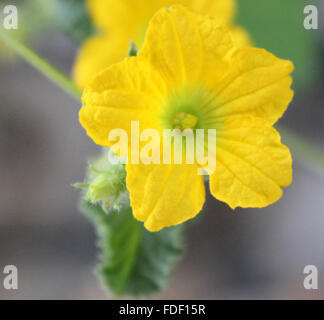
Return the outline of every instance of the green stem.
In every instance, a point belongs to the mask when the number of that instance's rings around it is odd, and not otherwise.
[[[80,102],[81,96],[81,90],[66,76],[38,55],[32,50],[23,44],[7,34],[9,33],[1,30],[0,31],[0,38],[21,57],[33,66],[42,73],[48,78],[55,83],[74,98]]]

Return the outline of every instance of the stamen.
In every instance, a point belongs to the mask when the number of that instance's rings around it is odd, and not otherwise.
[[[175,129],[179,129],[182,131],[186,129],[194,129],[198,121],[198,119],[195,115],[183,112],[180,112],[173,118],[172,123]]]

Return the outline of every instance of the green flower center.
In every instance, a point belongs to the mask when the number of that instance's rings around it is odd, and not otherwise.
[[[210,113],[213,109],[215,102],[214,95],[207,90],[203,88],[195,86],[191,86],[185,88],[177,89],[165,100],[160,116],[162,128],[167,129],[179,129],[183,131],[187,129],[208,129],[210,122]]]

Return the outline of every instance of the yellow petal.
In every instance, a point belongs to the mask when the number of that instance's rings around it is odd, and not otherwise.
[[[122,34],[113,33],[112,35],[99,35],[89,38],[82,46],[76,59],[73,72],[73,76],[77,85],[81,88],[83,88],[91,82],[98,73],[113,64],[121,61],[126,57],[129,47],[129,40]]]
[[[240,27],[236,26],[231,26],[230,29],[230,31],[232,35],[235,47],[239,48],[243,47],[252,46],[252,40],[249,35],[247,31]]]
[[[80,110],[80,121],[82,125],[87,131],[88,135],[99,145],[108,146],[112,145],[108,141],[108,133],[114,129],[123,129],[128,133],[128,137],[131,137],[130,131],[131,125],[131,121],[140,121],[141,129],[152,128],[157,128],[157,117],[158,109],[161,104],[160,99],[164,95],[165,85],[160,76],[149,66],[145,62],[138,58],[126,58],[123,62],[112,66],[98,75],[84,91],[82,99],[84,107]]]
[[[151,1],[143,0],[88,0],[88,5],[90,13],[95,24],[100,30],[106,32],[104,35],[100,35],[90,38],[82,47],[78,56],[74,70],[74,77],[79,87],[84,88],[98,72],[111,65],[120,61],[126,56],[130,39],[141,49],[146,31],[150,18],[161,8],[171,6],[175,0],[155,0]],[[234,0],[181,0],[176,2],[182,4],[200,13],[207,14],[215,18],[216,25],[223,23],[228,25],[234,13]],[[250,43],[248,36],[243,30],[236,27],[231,27],[232,35],[237,46],[249,45]],[[211,62],[214,62],[216,70],[220,70],[219,61],[214,59],[215,52],[212,52],[210,59],[201,55],[201,59],[205,62],[205,70],[212,67]],[[214,27],[202,24],[202,33],[206,35]],[[192,31],[196,36],[196,44],[200,41],[198,31]],[[219,36],[211,33],[211,37],[216,41]],[[191,60],[195,60],[194,52],[190,51],[191,56]],[[198,56],[200,56],[199,45],[196,49]],[[186,34],[190,38],[190,29]],[[193,44],[189,50],[193,50],[194,46]],[[216,77],[212,73],[211,78]]]
[[[95,24],[99,29],[111,32],[124,32],[129,40],[130,39],[139,46],[141,46],[145,33],[145,30],[153,14],[161,8],[170,6],[175,1],[171,0],[117,0],[88,0],[88,7],[92,18]]]
[[[126,168],[127,172],[127,187],[130,193],[131,204],[135,218],[145,222],[145,227],[150,231],[158,231],[165,227],[176,225],[195,217],[202,209],[205,199],[205,190],[202,176],[197,175],[197,165],[136,165],[128,164]]]
[[[128,8],[125,4],[125,1],[121,0],[116,1],[112,0],[87,0],[87,3],[90,14],[95,25],[100,29],[105,30],[109,30],[114,24],[117,24],[117,19],[121,19],[124,14],[124,18],[128,16],[124,13],[128,13]],[[126,19],[122,21],[129,24],[129,19]]]
[[[228,24],[231,20],[234,14],[235,8],[235,4],[234,0],[158,0],[102,0],[87,0],[88,7],[93,20],[96,26],[103,30],[111,31],[124,30],[128,32],[128,36],[131,36],[137,33],[139,29],[144,29],[154,14],[161,8],[167,8],[175,3],[183,5],[199,13],[207,14],[217,19],[219,24]]]
[[[190,82],[194,83],[203,79],[207,85],[217,83],[219,79],[223,77],[229,67],[227,59],[227,55],[232,48],[232,37],[225,27],[219,26],[216,20],[207,18],[206,16],[198,15],[179,5],[175,5],[168,10],[164,9],[160,10],[152,19],[149,26],[143,48],[138,55],[146,59],[154,66],[173,87],[184,85]]]
[[[276,130],[272,128],[266,120],[261,119],[250,116],[238,116],[226,119],[221,127],[217,132],[217,164],[216,171],[210,178],[210,186],[211,192],[216,198],[229,204],[231,208],[242,207],[264,207],[273,203],[280,199],[282,192],[281,187],[289,185],[292,181],[292,160],[290,152],[288,148],[281,144],[280,136]]]
[[[231,67],[228,74],[219,85],[214,88],[216,96],[214,109],[211,114],[214,118],[232,115],[249,114],[266,119],[273,124],[282,116],[293,97],[293,91],[290,89],[292,81],[290,74],[293,70],[293,65],[290,61],[280,59],[263,49],[249,48],[245,47],[237,50],[231,58]]]
[[[207,14],[212,17],[216,18],[219,22],[219,24],[228,24],[232,20],[235,10],[235,0],[183,0],[181,1],[177,1],[177,3],[182,4],[198,12],[198,13]]]

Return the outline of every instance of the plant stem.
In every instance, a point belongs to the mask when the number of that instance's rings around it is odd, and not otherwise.
[[[8,35],[8,33],[0,29],[0,39],[2,40],[21,57],[33,66],[42,73],[48,78],[60,87],[78,101],[80,101],[81,97],[81,90],[66,76],[61,72],[54,67],[32,50],[23,44],[12,37]]]

